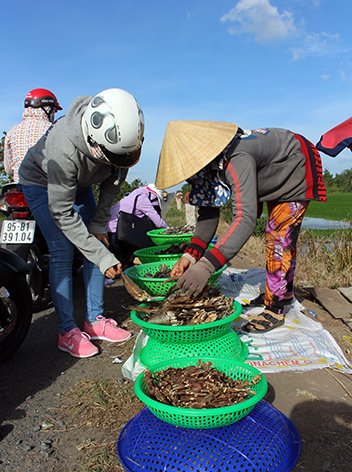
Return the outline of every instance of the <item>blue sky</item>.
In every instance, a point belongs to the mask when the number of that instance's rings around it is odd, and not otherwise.
[[[65,111],[78,95],[94,95],[105,88],[116,87],[124,88],[135,95],[145,114],[145,142],[140,163],[130,170],[128,181],[139,178],[144,182],[154,181],[160,149],[167,122],[173,119],[194,119],[237,122],[242,128],[280,127],[299,132],[315,143],[323,132],[352,116],[352,39],[350,22],[352,11],[352,0],[103,0],[99,1],[79,0],[41,1],[7,0],[2,2],[0,38],[2,46],[2,65],[0,77],[0,132],[7,131],[21,118],[24,97],[29,90],[39,87],[48,88],[55,93]],[[345,151],[335,158],[323,157],[324,168],[335,174],[352,167],[352,152]]]

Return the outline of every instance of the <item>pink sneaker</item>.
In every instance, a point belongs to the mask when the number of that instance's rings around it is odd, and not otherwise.
[[[112,319],[102,316],[98,316],[95,322],[91,323],[85,321],[84,326],[84,331],[89,334],[90,338],[94,340],[102,340],[112,342],[120,342],[125,341],[133,335],[128,331],[123,329],[118,326],[116,321]]]
[[[83,332],[78,328],[74,328],[64,334],[59,334],[58,348],[61,350],[70,354],[74,357],[81,358],[85,358],[93,356],[99,353],[99,349],[92,343],[90,341],[90,337],[87,333]]]

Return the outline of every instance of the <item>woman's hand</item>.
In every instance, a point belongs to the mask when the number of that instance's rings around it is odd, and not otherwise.
[[[107,233],[100,233],[102,234],[95,233],[91,233],[100,241],[108,248],[109,246],[109,242]]]
[[[186,293],[190,297],[194,297],[200,294],[203,290],[207,283],[209,278],[215,270],[215,267],[207,259],[203,257],[189,269],[186,272],[186,273],[179,278],[176,284],[176,287]]]
[[[121,274],[122,270],[122,266],[121,263],[116,264],[116,265],[109,268],[105,271],[105,277],[112,279],[114,279]]]
[[[182,256],[175,264],[172,269],[170,273],[170,277],[175,278],[173,277],[177,278],[181,276],[194,262],[191,261],[191,259],[184,256]]]

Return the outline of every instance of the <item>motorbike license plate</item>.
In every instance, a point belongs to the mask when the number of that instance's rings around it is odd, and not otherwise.
[[[3,220],[1,229],[0,240],[1,244],[30,244],[33,242],[34,238],[36,222],[33,220]]]

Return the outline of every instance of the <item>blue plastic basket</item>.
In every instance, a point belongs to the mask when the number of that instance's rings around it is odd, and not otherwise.
[[[199,430],[177,427],[164,422],[155,417],[146,407],[128,422],[120,433],[116,446],[116,451],[123,466],[127,472],[229,472],[288,472],[292,470],[299,458],[301,447],[300,434],[290,420],[266,401],[262,400],[251,413],[241,420],[231,425],[207,430]]]

